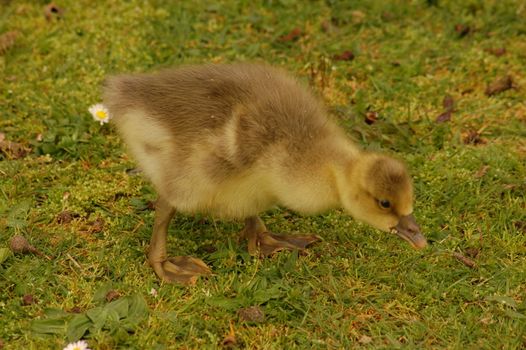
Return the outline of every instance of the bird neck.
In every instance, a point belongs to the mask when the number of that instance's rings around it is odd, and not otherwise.
[[[364,153],[360,152],[357,148],[352,145],[351,146],[344,155],[332,159],[330,168],[332,173],[334,193],[338,203],[337,206],[340,208],[347,208],[355,195],[362,186],[362,175],[364,163]]]

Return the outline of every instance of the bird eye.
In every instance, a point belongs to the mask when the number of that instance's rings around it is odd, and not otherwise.
[[[379,204],[382,208],[386,209],[390,208],[391,205],[390,201],[386,200],[379,200]]]

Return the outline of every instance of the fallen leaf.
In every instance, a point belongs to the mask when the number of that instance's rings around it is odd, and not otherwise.
[[[299,28],[297,27],[291,30],[288,34],[284,35],[279,38],[279,41],[284,42],[288,42],[297,40],[302,34],[302,30]]]
[[[22,301],[22,305],[26,306],[31,305],[35,303],[35,299],[32,294],[27,294],[23,296]]]
[[[352,61],[355,57],[355,56],[352,51],[347,50],[339,54],[333,56],[333,59],[337,61]]]
[[[472,144],[476,145],[481,144],[485,144],[486,140],[482,138],[478,132],[474,130],[471,130],[466,133],[464,133],[463,140],[464,144]]]
[[[503,56],[507,51],[506,48],[502,47],[498,48],[489,48],[485,50],[487,52],[497,57]]]
[[[443,100],[442,104],[445,109],[445,111],[438,116],[435,121],[438,123],[442,123],[451,120],[452,113],[454,110],[454,100],[452,96],[450,95],[446,95]]]
[[[56,218],[58,223],[62,224],[66,224],[71,222],[74,218],[79,217],[79,214],[78,214],[74,212],[65,210],[59,213]]]
[[[493,82],[486,88],[485,93],[488,96],[492,96],[494,95],[510,89],[513,88],[513,80],[511,76],[510,77],[509,75],[498,78]]]
[[[359,343],[364,344],[369,344],[372,340],[372,338],[371,337],[366,335],[362,335],[358,340]]]
[[[8,159],[14,160],[22,158],[26,156],[31,150],[30,148],[20,143],[13,142],[3,140],[5,141],[0,141],[0,153],[4,155]]]
[[[230,322],[230,329],[229,333],[225,336],[221,343],[222,346],[226,348],[233,348],[237,346],[237,342],[233,326],[232,322]]]
[[[467,248],[465,251],[466,255],[471,258],[475,258],[479,255],[480,251],[478,248]]]
[[[199,249],[202,251],[209,254],[213,253],[217,251],[217,247],[211,244],[206,244],[208,245],[204,245]]]
[[[475,178],[480,178],[484,176],[490,168],[490,166],[488,165],[484,165],[474,174]]]
[[[97,218],[95,221],[89,222],[90,227],[89,230],[90,233],[98,233],[102,231],[104,227],[105,222],[104,221],[102,218]]]
[[[16,235],[11,238],[10,243],[10,248],[12,252],[16,254],[21,253],[19,254],[31,253],[35,254],[39,256],[45,257],[50,260],[50,258],[46,256],[33,246],[29,243],[25,237],[21,235]]]
[[[61,18],[63,15],[63,10],[55,4],[52,2],[50,3],[44,7],[44,12],[45,18],[49,21],[53,19],[54,18]]]
[[[83,312],[82,308],[79,307],[79,306],[75,306],[73,307],[68,311],[71,313],[73,313],[78,314]]]
[[[119,298],[120,296],[120,295],[117,291],[113,290],[109,290],[111,291],[108,291],[105,297],[106,301],[109,302],[110,302],[114,300]]]
[[[471,268],[476,268],[476,263],[472,260],[459,253],[455,252],[453,252],[452,255],[454,257],[465,265]]]
[[[14,46],[16,40],[20,34],[18,31],[10,31],[4,33],[0,35],[0,55],[5,53],[6,52],[12,47]]]
[[[369,125],[371,125],[375,123],[378,119],[378,114],[379,113],[375,112],[370,111],[372,112],[367,112],[365,118],[365,123]]]
[[[444,112],[437,117],[435,121],[438,123],[441,123],[452,120],[451,119],[452,112],[453,111],[449,110],[445,112]]]
[[[465,36],[471,32],[471,28],[469,26],[462,24],[456,24],[455,27],[455,31],[458,35],[461,38]]]
[[[265,321],[266,318],[264,313],[262,309],[258,306],[251,306],[249,307],[243,308],[239,310],[238,311],[238,315],[241,321],[248,322],[260,323]]]
[[[444,107],[446,111],[453,111],[454,107],[454,100],[452,96],[450,95],[446,95],[443,100],[443,107]]]

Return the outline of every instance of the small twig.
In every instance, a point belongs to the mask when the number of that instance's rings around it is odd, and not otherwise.
[[[453,252],[452,255],[454,257],[465,265],[471,268],[476,268],[477,266],[475,262],[472,259],[468,258],[461,254],[457,252]]]

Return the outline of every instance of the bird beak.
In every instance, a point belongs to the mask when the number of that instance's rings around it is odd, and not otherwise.
[[[409,214],[400,218],[400,220],[396,227],[393,228],[394,232],[401,238],[409,242],[413,248],[418,249],[422,249],[427,246],[427,242],[425,237],[421,233],[420,228],[417,223],[413,215]]]

